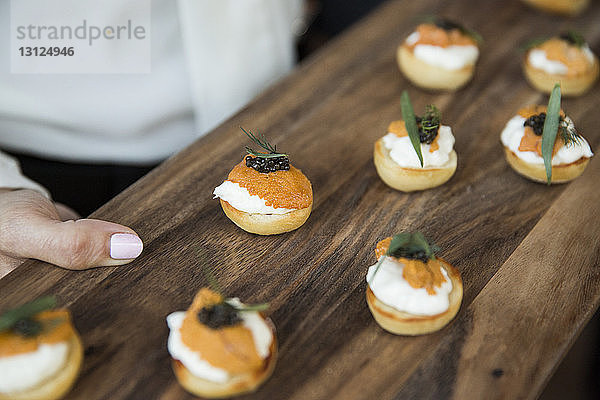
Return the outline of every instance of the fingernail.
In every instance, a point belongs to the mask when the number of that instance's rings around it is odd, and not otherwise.
[[[139,256],[143,249],[143,244],[140,238],[134,234],[122,233],[112,234],[110,241],[110,255],[112,259],[133,259]]]

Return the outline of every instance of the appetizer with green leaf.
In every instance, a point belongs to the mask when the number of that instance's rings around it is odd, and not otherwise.
[[[560,82],[562,94],[566,96],[576,96],[584,94],[592,87],[598,78],[600,71],[600,65],[597,57],[592,51],[582,35],[574,31],[568,31],[551,38],[533,40],[527,45],[523,65],[523,71],[529,83],[538,90],[547,93],[551,93],[556,82]]]
[[[501,134],[501,139],[504,149],[507,162],[519,174],[534,181],[550,184],[569,182],[582,174],[593,154],[589,144],[577,130],[572,119],[561,110],[561,86],[557,83],[554,87],[547,106],[537,105],[530,106],[520,109],[517,115],[510,119]]]
[[[458,312],[462,299],[462,282],[459,272],[451,265],[436,255],[440,248],[429,242],[421,232],[404,232],[384,239],[377,244],[375,251],[377,262],[368,269],[366,297],[368,305],[377,323],[384,329],[392,333],[402,335],[418,335],[437,331],[450,322]]]
[[[408,93],[404,91],[401,97],[401,110],[403,119],[390,123],[387,134],[375,142],[374,150],[374,163],[380,177],[387,185],[397,190],[407,192],[427,189],[441,185],[452,177],[457,167],[457,155],[453,148],[455,140],[450,127],[442,124],[442,116],[440,110],[434,105],[427,105],[423,114],[419,116],[415,115]]]
[[[191,306],[185,311],[173,312],[167,316],[167,323],[170,330],[167,347],[172,359],[172,367],[179,382],[188,392],[204,398],[216,398],[229,397],[254,391],[270,376],[273,371],[277,356],[277,340],[273,323],[261,313],[268,308],[268,304],[247,305],[240,302],[238,298],[227,298],[210,272],[205,270],[210,287],[202,288],[196,295]]]
[[[70,390],[78,375],[83,359],[83,347],[78,334],[72,324],[70,312],[65,309],[56,309],[56,300],[53,296],[42,297],[18,307],[0,313],[0,399],[41,399],[52,400],[61,398]]]
[[[483,41],[481,35],[453,21],[439,17],[431,17],[415,29],[397,49],[397,59],[400,70],[410,81],[421,88],[437,90],[456,90],[464,86],[472,79],[479,54],[479,47]]]

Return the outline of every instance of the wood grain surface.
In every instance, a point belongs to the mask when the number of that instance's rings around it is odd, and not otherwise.
[[[72,311],[86,348],[82,374],[68,399],[191,399],[178,385],[170,368],[165,317],[172,311],[185,309],[198,289],[206,284],[201,271],[203,261],[211,266],[227,293],[248,302],[271,302],[270,315],[277,327],[280,349],[277,367],[270,381],[246,399],[443,399],[535,398],[600,303],[600,160],[595,157],[583,175],[573,183],[549,187],[525,180],[511,170],[504,159],[499,136],[504,125],[522,105],[547,102],[547,97],[532,90],[522,76],[518,46],[530,39],[573,27],[584,34],[597,54],[600,50],[600,4],[596,1],[582,16],[566,19],[539,13],[515,1],[390,1],[297,68],[291,76],[278,83],[213,132],[171,158],[92,215],[133,227],[146,243],[143,254],[129,266],[73,272],[35,261],[27,262],[0,281],[0,310],[45,294],[54,294]],[[454,322],[437,333],[413,338],[390,335],[377,326],[364,302],[366,268],[375,262],[373,250],[378,240],[403,230],[421,230],[442,248],[441,255],[461,271],[465,290],[462,308]],[[315,198],[314,211],[306,224],[297,231],[273,237],[261,237],[243,232],[226,218],[211,193],[243,155],[245,140],[238,126],[262,130],[312,181]],[[404,194],[388,188],[378,178],[372,160],[373,141],[385,134],[389,121],[400,118],[400,92],[408,88],[416,110],[435,102],[456,136],[458,171],[446,185],[423,193]],[[435,13],[453,18],[480,32],[486,38],[474,80],[464,90],[450,94],[425,92],[410,85],[395,67],[395,48],[417,23],[416,16]],[[595,149],[600,143],[600,95],[596,87],[587,96],[564,100],[563,107]]]

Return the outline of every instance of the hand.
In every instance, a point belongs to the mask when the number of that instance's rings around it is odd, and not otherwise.
[[[143,248],[142,241],[132,229],[118,224],[93,219],[63,220],[77,216],[73,211],[62,205],[56,205],[36,191],[30,190],[11,190],[0,189],[0,278],[29,258],[45,261],[64,268],[78,270],[101,266],[111,266],[129,263],[141,253]]]

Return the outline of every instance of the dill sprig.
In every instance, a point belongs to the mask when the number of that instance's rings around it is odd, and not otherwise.
[[[212,270],[207,266],[205,253],[199,249],[198,252],[202,265],[202,271],[205,278],[210,288],[215,292],[222,296],[224,300],[219,304],[225,303],[233,308],[239,312],[248,312],[255,311],[259,312],[267,310],[269,307],[269,303],[247,304],[243,304],[239,305],[228,301],[231,298],[227,298],[223,291],[222,287],[219,283],[214,274]]]
[[[561,118],[559,125],[559,134],[565,146],[568,146],[580,143],[581,139],[581,136],[576,129],[573,122],[569,117],[564,117],[566,118]]]
[[[242,305],[227,303],[229,304],[238,311],[241,312],[250,312],[254,311],[257,312],[266,311],[269,307],[269,303],[246,304],[240,304]]]
[[[434,244],[430,244],[422,233],[417,231],[418,232],[403,232],[392,237],[390,244],[384,256],[400,258],[400,257],[412,259],[417,259],[425,263],[429,260],[435,260],[435,252],[440,251],[439,247]],[[385,257],[381,257],[376,266],[374,272],[369,280],[369,286],[379,270],[384,258]]]
[[[276,146],[271,145],[263,134],[259,132],[258,136],[251,131],[246,131],[243,127],[239,127],[254,143],[262,148],[268,153],[258,152],[254,150],[248,146],[245,146],[247,153],[253,156],[263,158],[270,158],[284,156],[288,155],[284,153],[278,153]]]
[[[425,114],[421,118],[421,129],[426,132],[432,131],[436,131],[439,127],[441,123],[441,113],[439,109],[433,104],[428,104],[430,105],[426,105]]]

